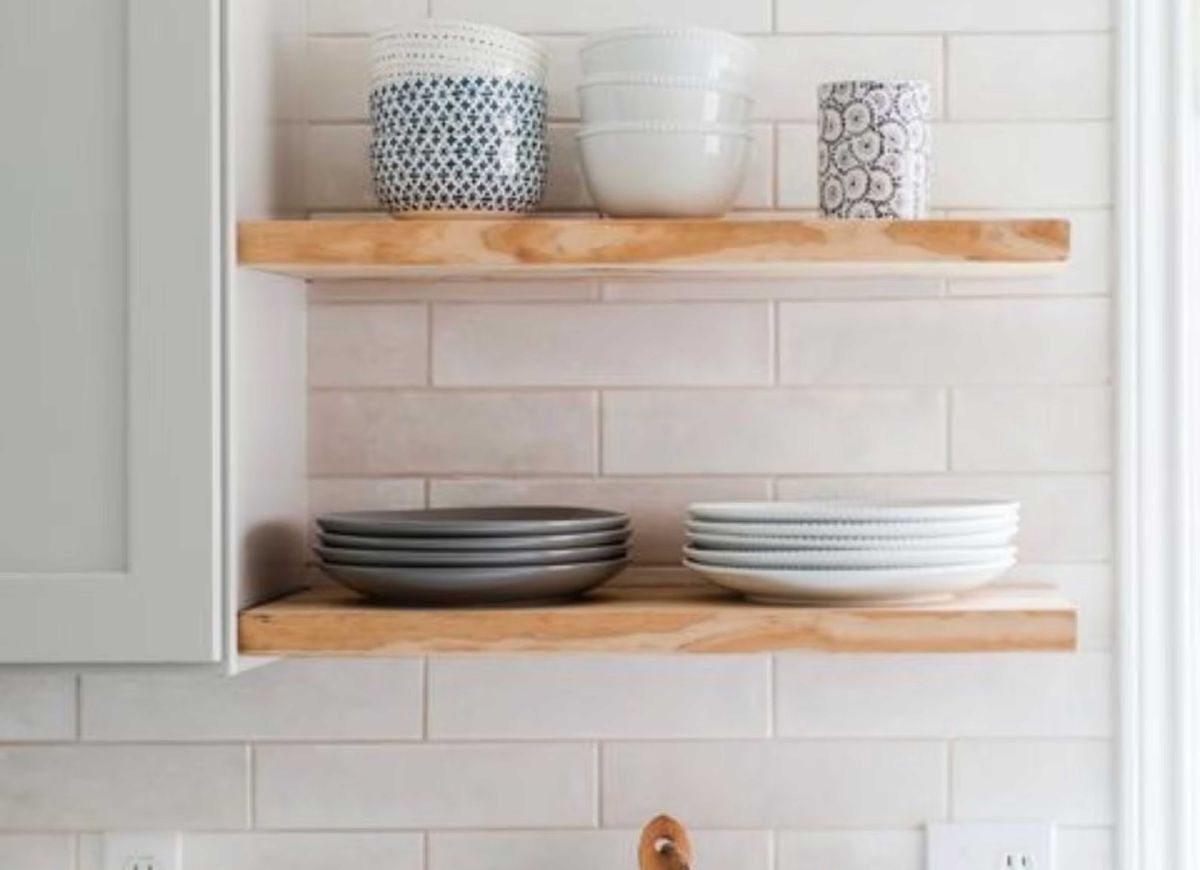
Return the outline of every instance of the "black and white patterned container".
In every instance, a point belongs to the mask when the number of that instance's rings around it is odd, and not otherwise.
[[[857,80],[823,84],[818,88],[819,112],[818,171],[821,214],[827,217],[859,219],[914,219],[927,217],[931,171],[931,140],[929,120],[931,93],[928,82]]]

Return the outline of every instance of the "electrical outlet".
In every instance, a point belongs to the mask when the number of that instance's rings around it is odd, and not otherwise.
[[[103,851],[104,859],[103,870],[182,870],[181,837],[177,832],[118,832],[104,834]]]
[[[1015,822],[973,823],[930,823],[927,827],[927,870],[1054,870],[1054,826],[1049,823],[1034,822],[1030,823]]]

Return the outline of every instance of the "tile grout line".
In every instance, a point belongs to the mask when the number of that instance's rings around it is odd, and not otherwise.
[[[428,742],[430,738],[430,660],[430,656],[426,655],[421,658],[421,702],[422,708],[420,742]]]
[[[256,799],[257,779],[257,755],[254,743],[247,743],[245,747],[247,765],[246,788],[246,802],[247,806],[246,817],[248,830],[255,830],[257,825]]]
[[[82,673],[76,673],[74,676],[74,738],[77,743],[83,740],[83,685],[82,681],[83,677]]]

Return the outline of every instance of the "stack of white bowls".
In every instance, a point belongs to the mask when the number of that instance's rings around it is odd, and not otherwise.
[[[581,50],[582,82],[579,89],[583,125],[578,137],[584,175],[592,198],[603,213],[613,216],[719,216],[731,208],[743,181],[753,139],[749,125],[754,103],[748,94],[755,50],[747,40],[721,31],[688,27],[649,27],[606,31],[588,38]]]
[[[544,194],[547,167],[546,120],[546,52],[532,39],[496,27],[454,20],[430,20],[377,33],[372,41],[370,111],[373,128],[371,159],[377,194],[381,202],[395,213],[518,212],[535,209]]]
[[[715,583],[756,600],[778,603],[828,605],[879,605],[933,602],[981,586],[1001,575],[1016,562],[1012,542],[1019,527],[1019,505],[1015,502],[964,500],[888,502],[845,501],[693,504],[689,511],[684,564]]]

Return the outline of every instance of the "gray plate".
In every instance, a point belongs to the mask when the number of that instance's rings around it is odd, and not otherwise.
[[[503,604],[561,599],[579,595],[615,576],[628,564],[625,559],[569,565],[483,568],[447,568],[413,567],[373,568],[325,564],[322,569],[331,577],[346,586],[365,595],[398,604],[462,606]]]
[[[434,537],[430,538],[410,537],[363,537],[320,532],[317,536],[323,545],[336,548],[372,550],[425,550],[461,552],[467,551],[549,550],[624,544],[628,542],[630,533],[626,526],[614,530],[557,535],[526,535],[499,537]]]
[[[500,552],[464,552],[404,551],[396,550],[376,551],[318,547],[313,548],[324,562],[332,564],[387,567],[420,566],[485,567],[495,566],[568,564],[601,561],[625,558],[628,549],[622,545],[598,547],[586,547],[561,550],[508,551]]]
[[[364,536],[467,536],[471,537],[560,534],[616,529],[625,526],[629,519],[628,514],[586,508],[543,506],[509,506],[505,507],[449,508],[422,510],[344,512],[326,514],[316,519],[321,531]]]

